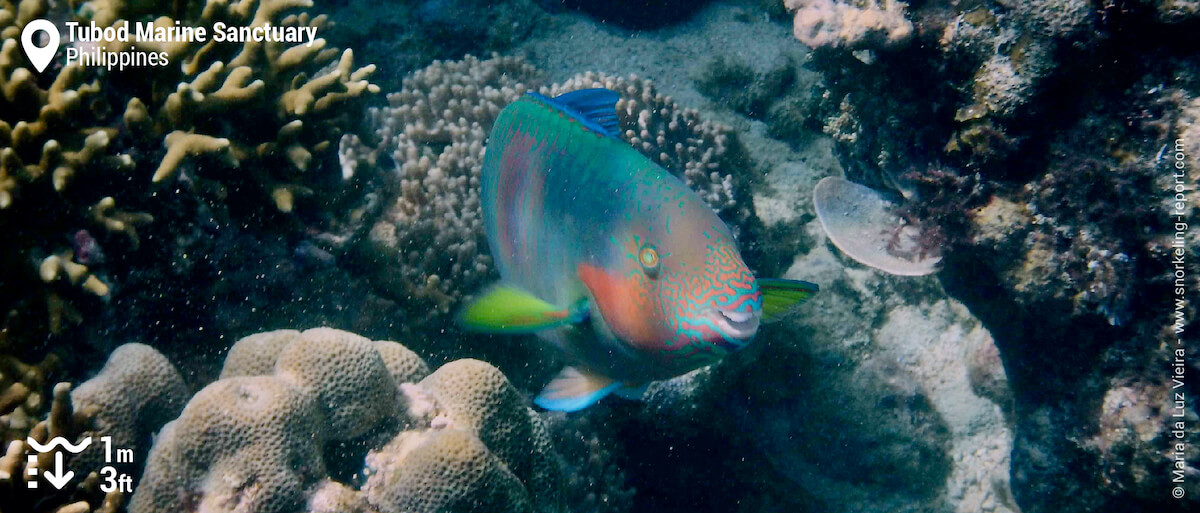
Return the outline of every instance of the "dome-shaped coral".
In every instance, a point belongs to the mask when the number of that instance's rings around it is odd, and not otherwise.
[[[178,417],[160,432],[129,510],[133,513],[245,512],[267,513],[291,511],[432,513],[450,511],[558,511],[559,468],[544,424],[496,368],[476,360],[454,361],[425,378],[429,367],[413,352],[394,342],[376,342],[340,330],[318,328],[300,332],[285,330],[242,338],[231,351],[225,369],[261,370],[268,359],[276,364],[270,375],[225,377],[201,390]],[[347,465],[345,454],[331,452],[351,441],[366,453],[361,484],[332,481],[326,469]],[[263,348],[264,354],[252,357],[251,348]],[[385,432],[389,438],[362,435]]]

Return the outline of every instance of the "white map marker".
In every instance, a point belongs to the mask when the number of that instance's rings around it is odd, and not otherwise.
[[[50,21],[43,19],[36,19],[26,24],[22,32],[21,40],[24,52],[40,74],[48,66],[56,54],[59,47],[60,35],[55,25]],[[39,48],[33,41],[33,37],[39,31],[46,31],[49,41],[47,45]]]

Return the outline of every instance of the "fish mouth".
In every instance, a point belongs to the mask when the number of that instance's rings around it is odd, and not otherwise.
[[[718,327],[725,335],[740,339],[747,339],[755,335],[761,320],[761,311],[747,312],[719,309],[715,309],[713,313],[712,317]]]

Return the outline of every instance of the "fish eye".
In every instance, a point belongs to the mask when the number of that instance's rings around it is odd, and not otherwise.
[[[657,275],[659,264],[659,254],[653,246],[644,246],[639,252],[638,259],[647,275],[653,279],[657,277]]]

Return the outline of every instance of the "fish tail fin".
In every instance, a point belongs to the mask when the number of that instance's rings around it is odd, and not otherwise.
[[[798,305],[806,301],[819,291],[819,287],[815,284],[803,281],[782,279],[759,279],[757,283],[763,296],[763,304],[762,308],[763,322],[769,323],[777,321],[793,312]]]
[[[540,392],[533,402],[539,406],[548,410],[571,412],[581,410],[594,404],[606,396],[621,389],[624,385],[609,378],[586,370],[581,370],[574,367],[566,367]]]

